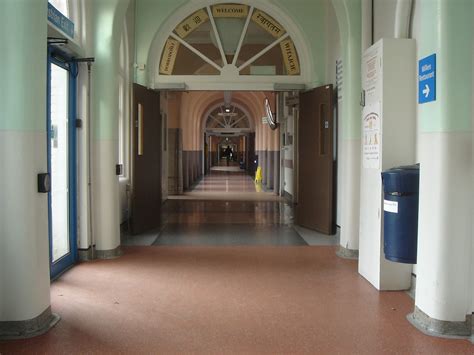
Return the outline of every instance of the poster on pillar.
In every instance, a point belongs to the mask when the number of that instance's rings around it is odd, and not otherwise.
[[[380,101],[372,104],[365,106],[363,112],[363,120],[362,124],[363,128],[363,150],[362,152],[363,168],[370,169],[380,169],[380,158],[381,132]]]
[[[365,103],[367,104],[375,102],[380,96],[380,91],[377,86],[380,86],[379,78],[381,75],[381,62],[379,46],[378,45],[374,45],[367,50],[364,56],[363,61],[363,74],[362,78],[363,82],[363,88],[365,92]]]

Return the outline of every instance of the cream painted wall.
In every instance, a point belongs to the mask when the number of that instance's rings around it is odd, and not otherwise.
[[[169,106],[169,128],[181,128],[183,131],[183,150],[203,150],[203,132],[204,116],[209,108],[224,101],[223,93],[215,91],[192,91],[176,94],[170,94],[177,96],[170,97]],[[232,98],[234,102],[244,107],[250,113],[251,126],[255,127],[257,133],[256,146],[271,150],[278,150],[278,140],[274,137],[279,135],[262,124],[261,118],[265,115],[264,111],[263,102],[266,95],[272,103],[273,98],[273,94],[262,92],[234,92]],[[264,139],[269,144],[264,146]]]

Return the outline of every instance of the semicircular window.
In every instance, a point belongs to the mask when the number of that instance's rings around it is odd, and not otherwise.
[[[243,133],[248,132],[251,130],[249,118],[245,112],[237,106],[223,104],[214,108],[209,114],[206,121],[206,132],[211,133],[220,133],[224,132],[229,133]]]
[[[300,75],[300,65],[297,52],[294,43],[286,29],[276,20],[261,10],[244,4],[234,4],[224,3],[205,7],[194,12],[179,23],[170,34],[166,41],[162,52],[159,71],[161,75],[220,75],[224,72],[229,72],[238,75]]]

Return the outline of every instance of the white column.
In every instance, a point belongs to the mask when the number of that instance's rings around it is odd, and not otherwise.
[[[419,59],[436,52],[437,70],[437,84],[436,101],[419,105],[419,158],[421,166],[420,185],[417,281],[414,319],[416,324],[431,332],[444,334],[471,335],[470,320],[473,309],[472,300],[473,275],[472,270],[473,254],[473,211],[472,207],[473,195],[472,104],[472,27],[473,5],[471,0],[459,0],[455,6],[448,0],[425,1],[420,2],[421,22],[419,40]],[[431,31],[434,25],[440,31]]]
[[[0,35],[0,78],[0,165],[2,169],[0,178],[0,339],[15,337],[30,337],[44,332],[59,319],[51,313],[50,302],[49,249],[48,226],[48,195],[37,191],[37,174],[47,172],[46,99],[47,21],[47,0],[30,1],[26,0],[2,0],[0,4],[0,31],[12,30],[11,35]]]
[[[360,123],[361,111],[360,106],[361,76],[361,0],[333,0],[332,3],[334,7],[339,26],[342,48],[344,71],[342,119],[343,135],[342,140],[343,158],[342,156],[344,174],[342,184],[343,203],[341,215],[341,230],[339,256],[343,257],[354,258],[358,257],[359,239],[359,222],[360,156]]]
[[[96,256],[100,258],[117,257],[120,253],[120,214],[118,177],[115,173],[115,167],[118,162],[118,107],[119,103],[118,86],[118,78],[119,44],[124,17],[128,6],[129,0],[93,1],[94,27],[95,62],[92,73],[92,97],[93,103],[92,126],[93,130],[92,137],[93,165],[92,172],[93,216],[92,220],[93,228],[93,242],[95,242]]]

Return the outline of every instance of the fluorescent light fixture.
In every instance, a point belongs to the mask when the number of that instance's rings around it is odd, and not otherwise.
[[[304,90],[306,89],[306,85],[305,84],[287,83],[275,83],[274,86],[274,91],[293,91]]]
[[[186,91],[186,84],[184,83],[159,83],[155,85],[153,89],[155,90],[180,91]]]

